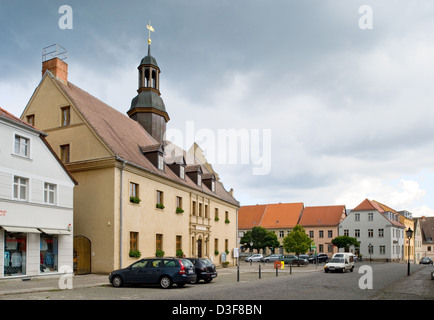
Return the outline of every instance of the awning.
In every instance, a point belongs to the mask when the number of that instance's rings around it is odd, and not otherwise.
[[[71,235],[71,231],[66,230],[62,229],[45,229],[39,228],[43,233],[48,234],[66,235]]]
[[[0,226],[4,229],[9,232],[13,232],[18,233],[18,232],[25,233],[41,233],[38,229],[34,228],[24,227],[18,227],[4,226]]]

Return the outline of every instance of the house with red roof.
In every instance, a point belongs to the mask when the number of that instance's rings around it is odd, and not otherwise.
[[[365,199],[349,213],[345,219],[340,223],[339,230],[339,235],[345,235],[356,238],[360,244],[360,248],[354,248],[355,253],[361,254],[365,258],[384,261],[398,261],[403,259],[404,255],[405,227],[399,220],[399,213],[395,210],[374,200]]]
[[[339,232],[339,223],[344,220],[346,216],[346,209],[345,205],[333,205],[331,206],[313,206],[304,208],[299,224],[304,227],[305,231],[313,241],[316,248],[316,253],[325,253],[330,256],[338,251],[338,248],[332,244],[331,240],[337,236]]]
[[[260,226],[275,233],[281,245],[279,249],[279,253],[283,253],[283,238],[298,224],[302,214],[304,206],[304,203],[279,203],[275,204],[249,205],[240,207],[238,213],[238,222],[239,240],[247,231],[251,231],[253,227]]]

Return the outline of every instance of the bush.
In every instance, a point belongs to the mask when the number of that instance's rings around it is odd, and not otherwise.
[[[137,197],[130,197],[130,202],[138,204],[140,203],[141,199]]]
[[[176,209],[176,213],[183,213],[184,211],[182,208],[178,207]]]
[[[182,258],[184,255],[183,251],[180,249],[176,251],[176,255],[178,258]]]
[[[163,204],[159,203],[157,203],[156,206],[156,208],[163,209],[165,208]]]
[[[157,256],[155,257],[164,257],[165,252],[162,250],[157,250],[155,255]]]
[[[141,254],[142,253],[138,250],[130,250],[129,252],[129,256],[131,257],[140,258]]]

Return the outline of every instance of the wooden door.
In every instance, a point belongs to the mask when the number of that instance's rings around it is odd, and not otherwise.
[[[73,259],[74,267],[74,273],[79,275],[82,274],[87,274],[91,273],[91,241],[87,237],[81,236],[75,236],[73,245],[74,249]]]

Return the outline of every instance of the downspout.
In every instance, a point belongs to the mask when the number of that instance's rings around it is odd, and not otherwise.
[[[120,173],[120,250],[119,254],[120,254],[119,260],[120,266],[119,264],[119,268],[122,268],[122,246],[123,226],[123,171],[125,167],[125,160],[123,160],[117,159],[121,161],[122,161],[122,165]]]

